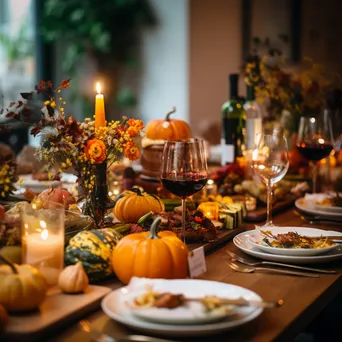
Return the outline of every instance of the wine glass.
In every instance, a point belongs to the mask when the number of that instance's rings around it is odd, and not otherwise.
[[[273,227],[272,216],[272,189],[273,185],[282,179],[285,175],[289,167],[288,148],[286,137],[280,133],[267,134],[261,133],[259,136],[257,148],[252,152],[252,167],[255,172],[267,186],[267,219],[265,225],[261,227],[264,228]]]
[[[185,226],[186,208],[185,203],[186,197],[190,196],[199,191],[205,186],[208,176],[206,155],[203,140],[194,138],[184,141],[169,141],[165,142],[162,160],[161,173],[161,182],[166,189],[173,194],[182,198],[182,233],[183,239],[185,242]]]
[[[296,145],[300,153],[312,163],[312,181],[313,183],[312,192],[316,194],[317,174],[317,162],[323,158],[328,157],[333,148],[333,144],[332,131],[330,119],[328,114],[325,111],[323,114],[316,117],[301,117],[300,120],[297,138]]]

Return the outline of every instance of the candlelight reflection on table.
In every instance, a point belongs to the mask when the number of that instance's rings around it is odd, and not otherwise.
[[[53,285],[57,284],[59,275],[63,268],[64,264],[64,210],[63,206],[56,205],[56,209],[37,209],[34,204],[21,207],[22,237],[22,262],[38,268],[45,277],[49,285]]]

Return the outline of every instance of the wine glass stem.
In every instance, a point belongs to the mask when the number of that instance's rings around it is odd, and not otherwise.
[[[271,226],[273,225],[272,218],[272,185],[270,180],[269,179],[267,186],[267,220],[265,224],[267,226]]]
[[[312,178],[313,186],[312,193],[316,193],[317,175],[317,164],[316,162],[312,162]]]
[[[183,242],[186,243],[185,238],[185,226],[186,210],[186,203],[185,198],[182,198],[182,230]]]

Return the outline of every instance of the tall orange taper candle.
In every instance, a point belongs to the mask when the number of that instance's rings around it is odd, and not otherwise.
[[[98,128],[106,126],[105,112],[104,101],[104,96],[105,95],[101,94],[101,86],[99,82],[97,82],[96,87],[96,89],[98,93],[96,96],[95,105],[95,128]]]

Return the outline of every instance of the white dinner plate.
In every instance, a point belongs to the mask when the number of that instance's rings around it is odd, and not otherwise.
[[[306,198],[302,197],[304,198],[300,198],[295,201],[295,206],[300,210],[313,215],[318,215],[323,217],[336,219],[341,221],[342,224],[342,212],[331,212],[324,210],[318,209],[314,200],[312,199]]]
[[[324,205],[315,204],[314,207],[315,208],[320,211],[334,214],[334,213],[341,214],[342,214],[342,207],[340,207]]]
[[[332,246],[321,248],[306,248],[308,249],[302,248],[281,248],[273,247],[265,245],[262,239],[265,237],[258,229],[257,232],[249,237],[249,242],[252,246],[268,253],[279,255],[296,256],[310,256],[322,254],[326,253],[336,248],[338,244],[335,244]],[[281,234],[289,232],[295,232],[301,235],[305,235],[299,232],[300,229],[302,231],[303,228],[297,227],[282,227],[280,228],[273,228],[267,229],[274,235]],[[319,236],[319,234],[313,234],[312,236]]]
[[[274,254],[269,253],[262,250],[254,246],[250,242],[250,237],[260,233],[256,230],[249,231],[243,232],[233,238],[233,244],[241,250],[245,252],[245,253],[263,260],[287,263],[296,264],[309,264],[330,262],[336,260],[342,259],[342,245],[338,243],[337,247],[330,251],[325,254],[320,255],[308,256],[294,256]],[[310,236],[319,235],[341,236],[342,238],[342,233],[334,231],[327,231],[319,229],[312,228],[296,227],[296,231],[301,234]],[[288,227],[285,228],[288,230]]]
[[[127,300],[135,289],[128,285],[128,286],[115,290],[107,295],[102,301],[102,309],[111,318],[131,328],[150,334],[157,334],[167,336],[192,336],[207,335],[226,331],[246,323],[258,317],[264,311],[260,308],[252,307],[237,307],[234,316],[225,317],[218,321],[202,323],[198,322],[194,324],[172,324],[164,322],[156,323],[136,316],[127,304]],[[251,300],[262,301],[261,297],[249,290],[241,287],[229,284],[211,281],[190,279],[178,280],[144,279],[147,284],[151,284],[154,290],[161,292],[181,293],[189,297],[198,297],[208,295],[215,295],[220,297],[233,298],[238,298],[242,297]]]
[[[31,175],[21,175],[19,178],[19,182],[16,184],[17,188],[16,194],[20,194],[23,193],[26,188],[30,188],[32,191],[37,192],[41,192],[49,188],[55,187],[60,185],[63,184],[75,184],[77,180],[77,178],[75,175],[66,173],[61,173],[60,176],[60,180],[45,181],[41,181],[33,179]]]

